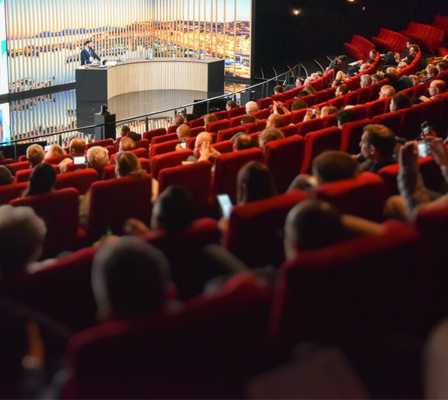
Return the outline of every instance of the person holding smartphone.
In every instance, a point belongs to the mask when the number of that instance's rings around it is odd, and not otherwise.
[[[185,124],[181,124],[176,130],[176,133],[178,138],[180,142],[176,147],[176,150],[186,150],[188,147],[188,141],[191,137],[191,130],[189,126],[189,125]]]

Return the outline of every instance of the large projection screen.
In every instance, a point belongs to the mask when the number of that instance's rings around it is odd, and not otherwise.
[[[74,82],[76,68],[79,64],[79,55],[85,40],[92,39],[99,57],[127,60],[157,57],[222,58],[226,59],[226,74],[233,77],[250,78],[251,49],[251,0],[0,0],[0,12],[5,19],[3,25],[7,40],[2,47],[2,56],[0,68],[10,93],[16,93]],[[6,81],[5,68],[8,72]]]

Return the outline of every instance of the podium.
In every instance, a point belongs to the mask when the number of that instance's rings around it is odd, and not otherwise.
[[[78,105],[82,103],[97,103],[106,104],[110,98],[129,93],[154,90],[183,90],[207,92],[212,96],[224,94],[224,60],[213,59],[207,60],[186,59],[182,58],[177,59],[159,58],[161,59],[144,60],[120,63],[109,66],[86,66],[76,69],[76,93]]]

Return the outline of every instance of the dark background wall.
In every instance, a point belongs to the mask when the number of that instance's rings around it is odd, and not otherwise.
[[[353,33],[360,33],[369,36],[374,35],[380,26],[401,30],[406,26],[407,22],[413,20],[425,22],[430,22],[435,14],[440,13],[447,16],[448,8],[448,0],[357,0],[353,5],[344,0],[253,0],[254,29],[253,44],[253,62],[255,77],[260,76],[260,71],[262,67],[265,73],[272,76],[272,67],[284,71],[286,65],[292,66],[300,62],[308,60],[320,55],[335,55],[343,52],[343,43],[349,39]],[[292,15],[291,10],[295,7],[300,8],[303,13],[297,17]]]

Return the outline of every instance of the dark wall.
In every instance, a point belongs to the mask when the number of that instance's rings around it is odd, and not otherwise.
[[[448,1],[424,0],[359,0],[354,4],[348,3],[344,0],[253,0],[254,29],[253,42],[253,61],[255,76],[258,77],[262,67],[265,73],[272,75],[272,66],[278,70],[285,70],[286,65],[292,66],[300,62],[308,60],[320,55],[336,55],[343,51],[343,43],[349,39],[353,33],[359,33],[370,36],[375,34],[380,26],[388,27],[399,30],[403,29],[408,21],[415,20],[429,23],[437,12],[447,15]],[[298,17],[293,16],[291,11],[294,6],[302,8],[302,14]]]

